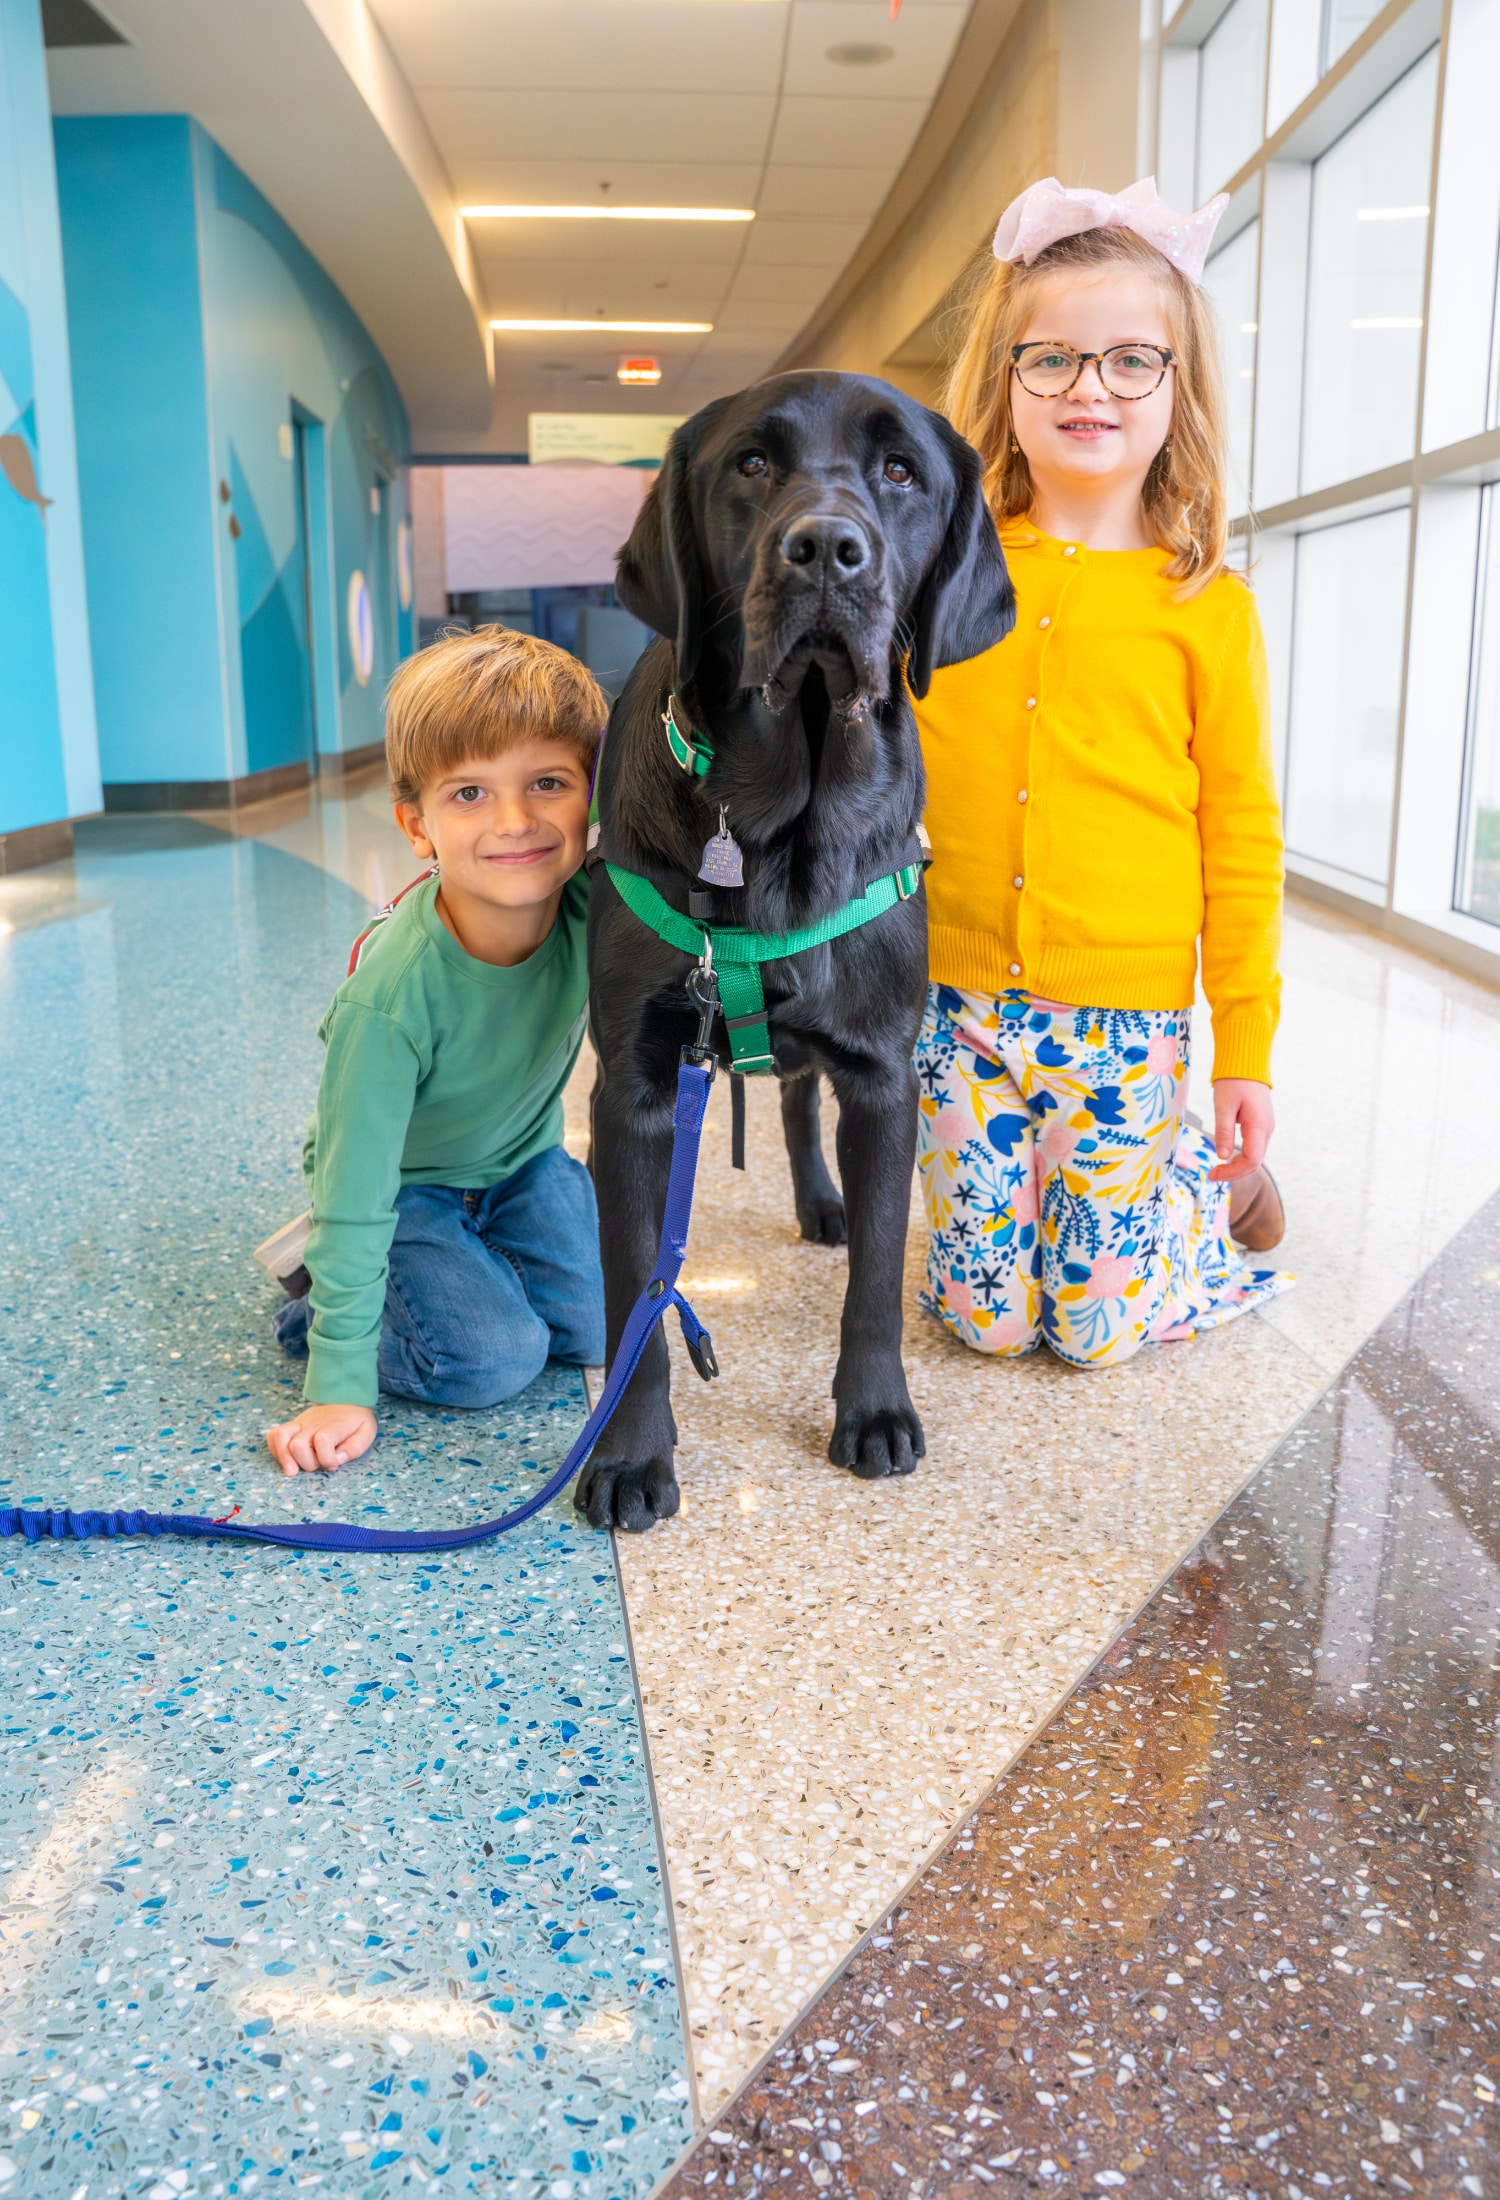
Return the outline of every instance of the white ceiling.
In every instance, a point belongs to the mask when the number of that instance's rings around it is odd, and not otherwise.
[[[98,0],[129,43],[49,53],[54,107],[61,112],[192,112],[304,238],[365,319],[407,398],[417,453],[524,450],[530,410],[683,413],[764,373],[811,317],[865,234],[923,124],[971,9],[971,0],[903,0],[895,23],[886,0]],[[753,207],[750,224],[461,221],[463,204],[608,203]],[[711,321],[703,337],[496,334],[491,394],[481,325],[490,317]],[[648,351],[662,362],[660,386],[628,391],[614,377],[621,357]],[[890,49],[876,65],[838,66],[828,49],[852,44]]]
[[[496,334],[496,412],[489,437],[444,437],[444,448],[524,448],[526,412],[548,409],[683,413],[765,371],[809,317],[855,249],[912,146],[969,12],[969,0],[905,0],[894,24],[886,0],[370,0],[462,204],[608,203],[753,207],[751,224],[471,221],[468,229],[480,291],[497,318],[653,318],[714,323],[704,338]],[[620,357],[648,350],[661,361],[662,384],[627,392],[614,379]],[[828,50],[845,44],[890,48],[890,59],[861,67],[835,64]]]

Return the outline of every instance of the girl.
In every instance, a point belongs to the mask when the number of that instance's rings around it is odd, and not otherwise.
[[[951,420],[977,447],[1019,598],[1016,632],[988,654],[938,673],[918,711],[929,781],[931,988],[916,1058],[922,1089],[919,1164],[930,1231],[928,1307],[972,1348],[1015,1356],[1046,1342],[1074,1365],[1115,1365],[1147,1342],[1191,1336],[1275,1295],[1291,1278],[1247,1267],[1229,1237],[1261,1250],[1280,1241],[1280,1204],[1262,1161],[1273,1126],[1269,1058],[1277,1019],[1282,846],[1271,759],[1264,646],[1251,590],[1226,568],[1224,409],[1212,306],[1197,284],[1223,196],[1186,222],[1161,205],[1151,179],[1118,196],[1064,189],[1051,179],[1032,187],[1003,215],[947,394]],[[1190,1014],[1199,949],[1214,1033],[1214,1137],[1183,1123]]]

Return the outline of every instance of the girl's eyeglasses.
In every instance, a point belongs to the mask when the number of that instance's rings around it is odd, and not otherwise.
[[[1090,362],[1096,364],[1102,386],[1111,395],[1127,401],[1140,400],[1157,389],[1175,360],[1171,349],[1148,344],[1122,343],[1100,353],[1076,351],[1061,345],[1041,341],[1014,345],[1010,354],[1018,378],[1026,392],[1041,398],[1055,398],[1071,391]]]

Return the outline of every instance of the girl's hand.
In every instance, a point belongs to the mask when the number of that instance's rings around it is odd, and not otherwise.
[[[1215,1148],[1220,1163],[1209,1172],[1211,1182],[1232,1182],[1251,1176],[1263,1163],[1275,1122],[1270,1086],[1257,1081],[1228,1078],[1214,1082]],[[1236,1151],[1236,1129],[1239,1134],[1239,1147]]]
[[[295,1419],[267,1430],[268,1445],[281,1468],[289,1477],[299,1472],[330,1471],[364,1454],[374,1442],[378,1428],[374,1411],[359,1405],[314,1404],[306,1407]]]

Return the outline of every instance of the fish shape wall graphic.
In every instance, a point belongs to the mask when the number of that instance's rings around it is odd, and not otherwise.
[[[42,494],[37,479],[34,460],[30,446],[24,437],[15,433],[0,434],[0,468],[13,491],[25,501],[36,506],[45,523],[45,510],[54,500]]]

